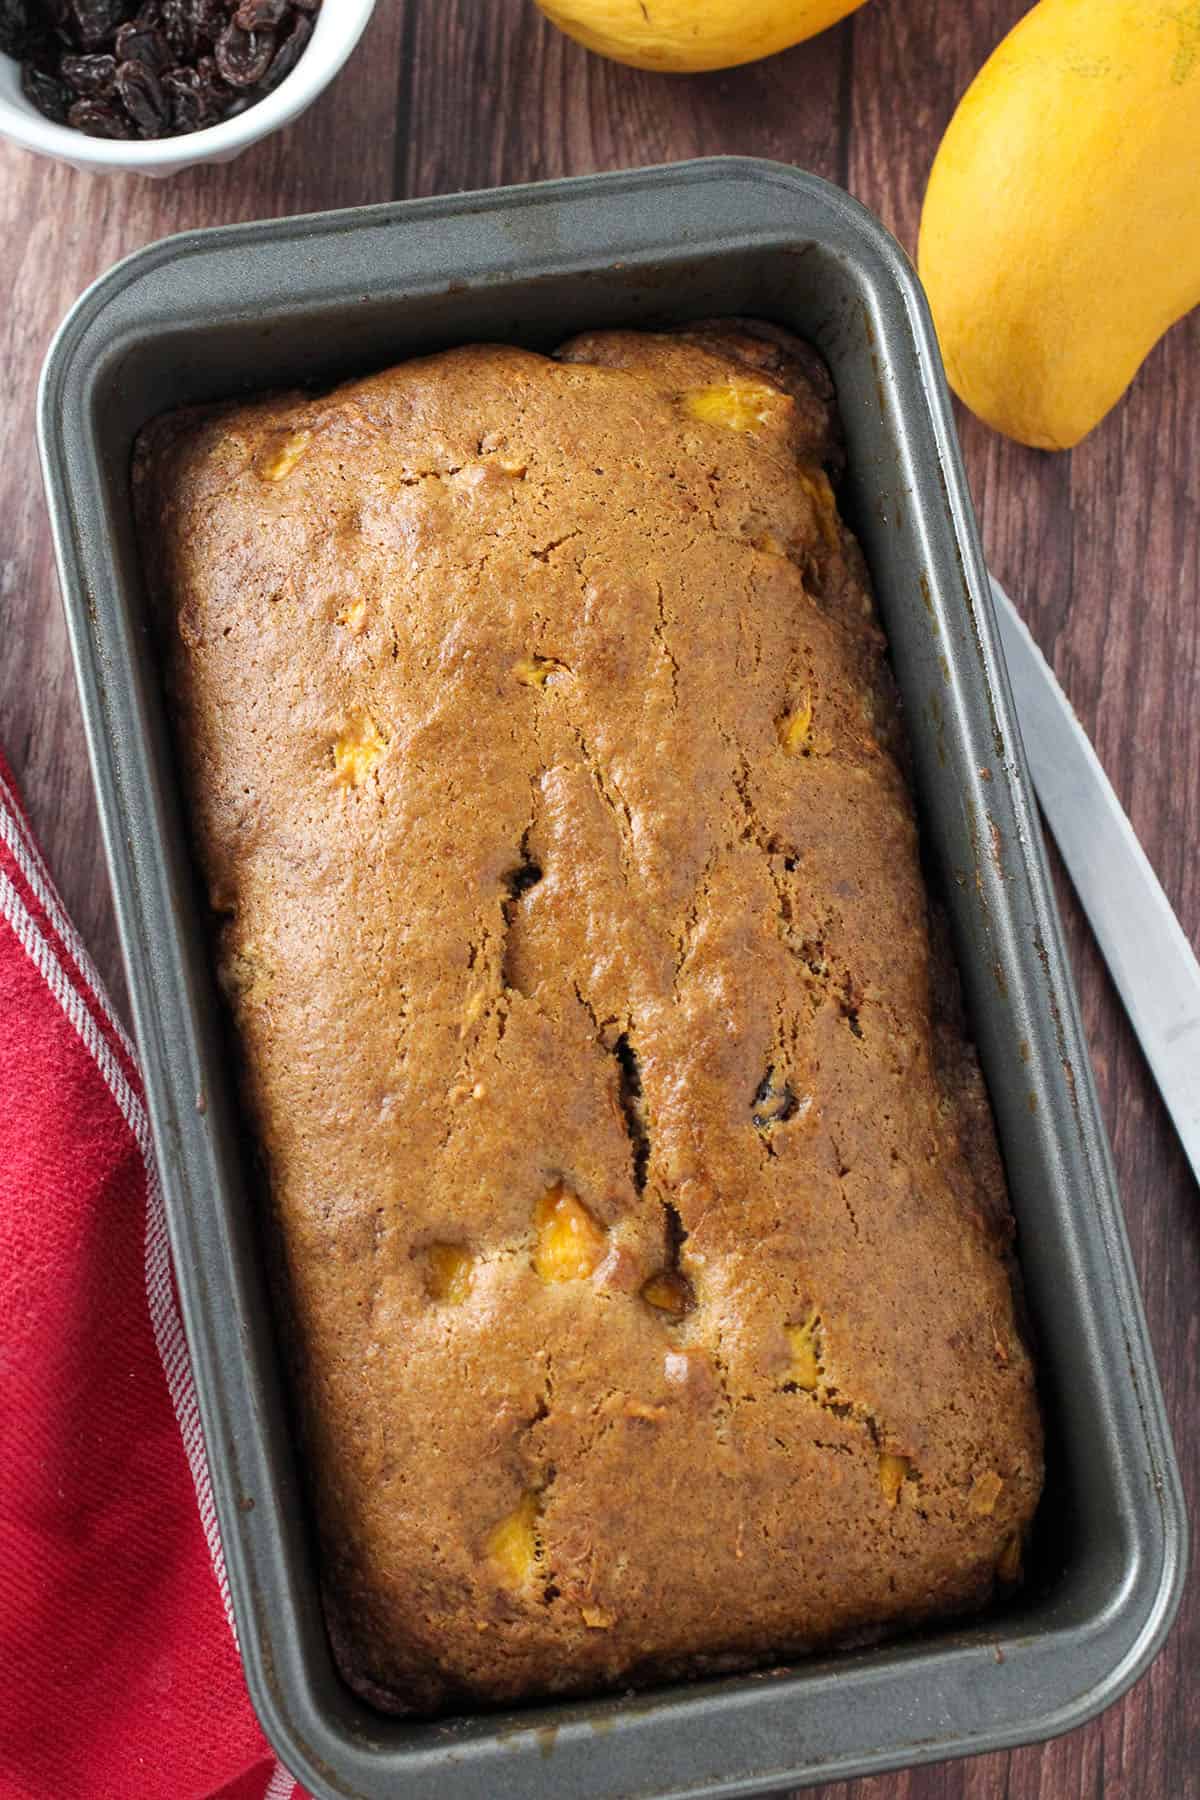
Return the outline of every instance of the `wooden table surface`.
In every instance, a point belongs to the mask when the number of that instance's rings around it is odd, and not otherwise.
[[[231,164],[162,181],[86,176],[0,145],[0,518],[0,734],[66,899],[120,1002],[124,988],[34,449],[35,378],[54,325],[87,282],[135,246],[182,228],[728,151],[791,161],[842,183],[879,214],[911,252],[928,165],[957,96],[1024,5],[1021,0],[879,0],[810,44],[746,69],[694,78],[654,77],[591,58],[545,25],[528,0],[381,0],[366,40],[339,81],[297,125]],[[1125,402],[1073,455],[1044,456],[1009,444],[959,412],[966,460],[992,566],[1021,602],[1099,751],[1190,937],[1200,937],[1200,310],[1155,349]],[[1064,892],[1069,942],[1168,1407],[1193,1511],[1200,1493],[1200,1200],[1078,909]],[[826,1800],[1074,1800],[1104,1795],[1174,1800],[1200,1795],[1200,1586],[1193,1580],[1167,1648],[1133,1692],[1096,1722],[1050,1745],[823,1789]]]

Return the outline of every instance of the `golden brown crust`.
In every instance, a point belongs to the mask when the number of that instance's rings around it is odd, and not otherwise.
[[[220,966],[245,1052],[249,1107],[269,1164],[335,1639],[347,1677],[382,1703],[414,1711],[726,1666],[981,1604],[1016,1562],[1042,1478],[1036,1399],[1006,1275],[1007,1205],[979,1073],[951,1004],[931,998],[929,928],[894,695],[858,549],[837,518],[823,467],[836,459],[828,377],[784,334],[741,321],[667,336],[593,333],[548,360],[517,349],[474,347],[412,362],[316,399],[289,395],[150,427],[135,466],[148,564],[173,624],[172,678],[199,856],[220,925]]]

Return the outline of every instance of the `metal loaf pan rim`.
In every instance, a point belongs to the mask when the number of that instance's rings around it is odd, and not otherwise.
[[[718,159],[182,234],[135,252],[91,286],[64,321],[47,356],[39,397],[39,439],[60,574],[225,1553],[250,1694],[277,1751],[314,1794],[336,1800],[398,1794],[482,1800],[565,1789],[585,1800],[744,1794],[1035,1741],[1079,1724],[1116,1698],[1145,1669],[1171,1625],[1186,1567],[1186,1526],[1178,1478],[1063,947],[932,327],[910,265],[879,224],[839,189],[781,164]],[[301,1565],[294,1481],[274,1356],[261,1318],[262,1282],[228,1173],[230,1119],[206,1015],[207,959],[188,918],[186,856],[128,555],[126,474],[108,422],[129,400],[140,358],[167,341],[202,346],[206,324],[246,332],[272,297],[266,333],[339,302],[347,331],[374,305],[403,319],[435,290],[438,254],[450,255],[443,306],[482,294],[499,310],[510,291],[536,307],[536,284],[671,274],[701,258],[798,258],[815,251],[860,294],[864,335],[852,427],[861,431],[868,355],[880,413],[879,484],[906,555],[924,557],[925,638],[912,626],[911,592],[898,597],[891,553],[871,562],[917,743],[919,779],[944,788],[934,827],[973,845],[966,901],[965,976],[1006,994],[983,1009],[984,1034],[1025,1031],[1032,1112],[1024,1137],[1000,1124],[1025,1239],[1048,1228],[1060,1264],[1050,1272],[1080,1337],[1050,1374],[1087,1394],[1099,1471],[1112,1494],[1113,1537],[1098,1539],[1093,1604],[1060,1621],[1017,1613],[874,1650],[680,1688],[409,1726],[384,1720],[332,1688],[315,1646],[314,1600]],[[1012,1169],[1029,1161],[1039,1172],[1037,1192],[1020,1197]],[[937,774],[935,749],[959,784],[951,791]]]

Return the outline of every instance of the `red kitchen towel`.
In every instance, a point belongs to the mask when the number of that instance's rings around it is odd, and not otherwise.
[[[174,1293],[162,1205],[135,1056],[49,878],[0,755],[0,1800],[304,1800],[263,1739],[243,1685],[193,1386]]]

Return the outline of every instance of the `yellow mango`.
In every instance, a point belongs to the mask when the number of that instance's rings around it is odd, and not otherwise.
[[[814,1309],[804,1321],[784,1326],[790,1350],[789,1380],[797,1387],[808,1392],[815,1392],[820,1384],[821,1364],[819,1345],[820,1317]]]
[[[880,1454],[878,1464],[879,1481],[885,1502],[889,1508],[895,1508],[899,1499],[901,1489],[910,1472],[910,1464],[905,1457],[885,1452]]]
[[[426,1255],[426,1285],[432,1299],[457,1305],[467,1298],[472,1285],[474,1258],[464,1245],[447,1242],[435,1242],[429,1246]]]
[[[741,382],[689,390],[682,396],[685,409],[696,419],[737,431],[749,431],[756,425],[768,425],[784,397],[776,390],[762,384]]]
[[[275,483],[282,481],[290,474],[308,450],[312,437],[311,431],[303,429],[272,441],[265,449],[259,458],[257,469],[262,479]]]
[[[965,94],[940,145],[929,179],[919,234],[918,267],[927,290],[951,386],[980,418],[1023,444],[1049,449],[1071,447],[1087,434],[1120,398],[1154,343],[1200,299],[1200,7],[1195,0],[1040,0],[1000,44]]]
[[[540,1511],[540,1496],[531,1488],[523,1493],[516,1507],[493,1527],[486,1540],[485,1551],[495,1566],[502,1586],[511,1589],[526,1586],[535,1574],[540,1547],[537,1522]]]
[[[591,1275],[605,1253],[605,1232],[579,1198],[560,1183],[546,1193],[536,1205],[534,1223],[536,1237],[533,1260],[538,1275],[547,1282],[583,1279]]]
[[[861,5],[864,0],[537,0],[543,12],[556,26],[591,50],[627,65],[663,72],[693,72],[731,67],[777,53],[826,29]]]
[[[777,733],[782,749],[789,755],[799,754],[804,748],[809,738],[813,720],[813,707],[811,694],[807,691],[777,723]]]
[[[336,780],[344,787],[358,787],[364,784],[386,747],[386,740],[381,735],[373,720],[368,717],[348,727],[333,744],[332,749]]]
[[[538,656],[521,659],[513,665],[513,673],[518,681],[527,686],[543,688],[551,676],[563,670],[565,665],[555,659]]]

